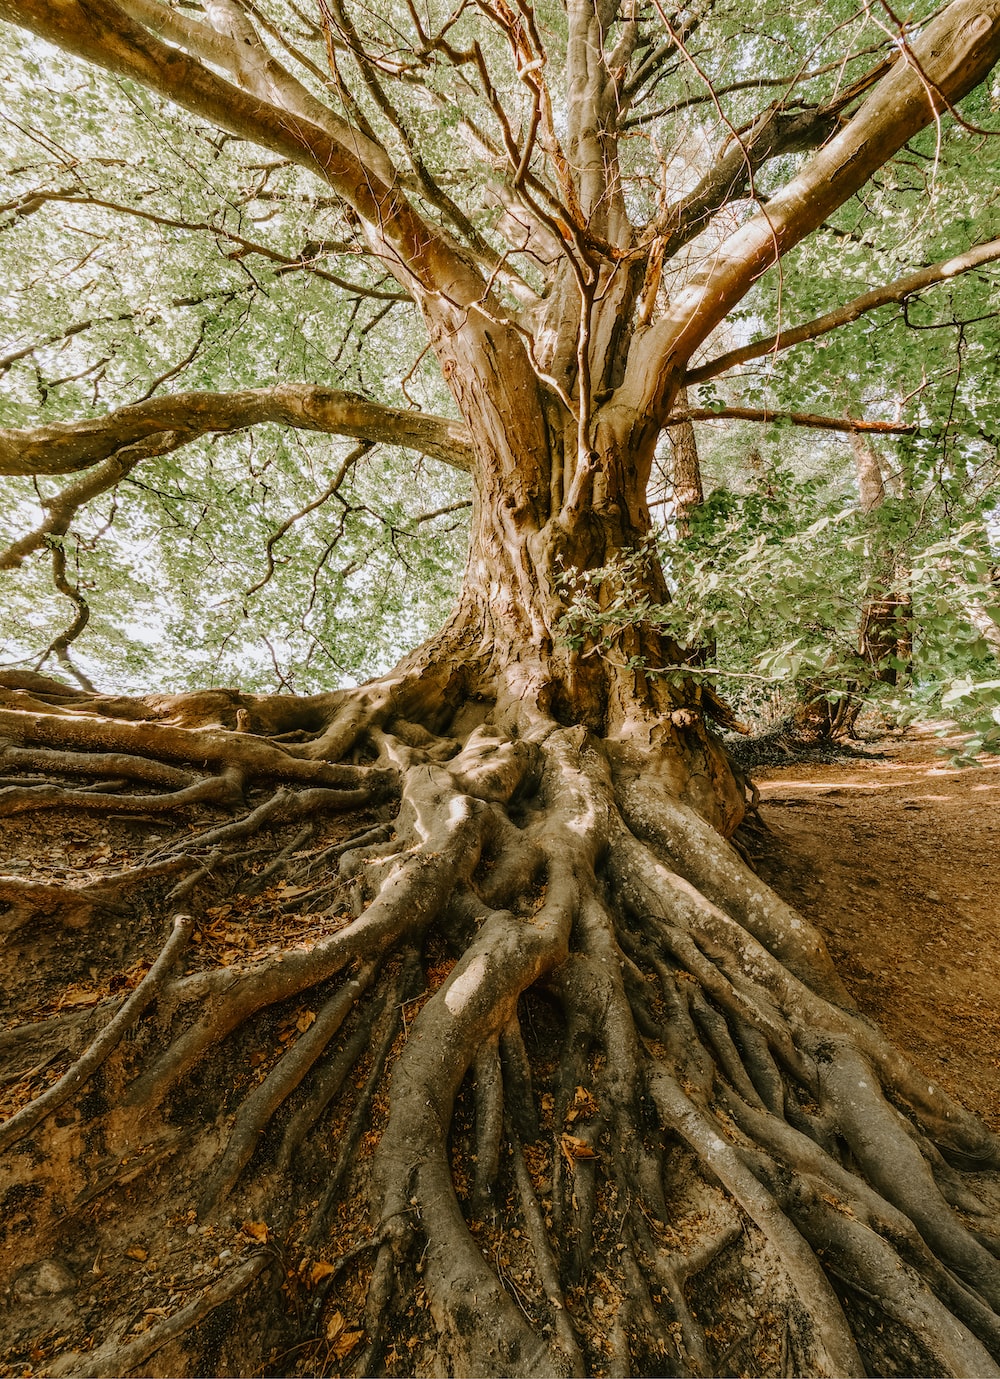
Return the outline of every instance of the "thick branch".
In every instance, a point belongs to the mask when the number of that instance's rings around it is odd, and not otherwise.
[[[250,140],[315,173],[352,207],[364,223],[371,243],[384,253],[387,267],[408,290],[412,286],[426,293],[442,293],[465,306],[482,299],[486,286],[478,272],[433,226],[420,217],[395,180],[382,178],[358,153],[364,139],[345,123],[330,124],[334,117],[321,104],[302,115],[304,88],[287,89],[275,72],[266,97],[240,89],[179,48],[172,47],[136,22],[113,0],[0,0],[0,18],[28,29],[57,46],[121,76],[132,78],[156,93],[239,138]],[[236,58],[231,39],[213,35],[224,46],[217,59],[246,81],[249,69]],[[170,11],[153,4],[157,24],[167,33]],[[213,32],[201,26],[205,43]]]
[[[748,196],[756,173],[768,162],[780,156],[815,148],[827,138],[835,126],[838,112],[845,101],[843,97],[825,107],[788,113],[776,106],[767,112],[743,138],[731,138],[725,150],[690,193],[665,209],[655,228],[665,239],[665,256],[670,257],[699,234],[724,206]]]
[[[177,448],[207,434],[227,434],[268,422],[410,448],[464,470],[471,466],[471,445],[462,423],[379,405],[351,393],[305,384],[288,383],[231,393],[190,392],[146,401],[119,409],[106,417],[20,430],[0,429],[0,475],[51,475],[78,471],[120,455],[122,450],[170,433],[175,438],[169,449]]]
[[[687,373],[685,380],[687,384],[696,384],[716,376],[744,363],[816,338],[859,319],[862,315],[886,305],[902,301],[923,289],[965,273],[983,264],[1000,259],[1000,239],[995,239],[860,295],[847,303],[810,321],[717,356]]]
[[[28,555],[45,545],[52,545],[65,535],[78,509],[118,483],[142,460],[170,452],[183,442],[179,432],[154,433],[142,441],[122,448],[91,470],[85,477],[69,485],[54,497],[43,501],[48,514],[40,525],[0,553],[0,569],[18,569]]]
[[[245,16],[238,12],[241,22],[237,32],[227,31],[224,23],[215,27],[181,14],[156,0],[121,0],[120,8],[131,17],[168,42],[176,44],[201,61],[220,67],[236,77],[240,84],[267,102],[296,112],[351,149],[380,180],[391,184],[397,179],[396,171],[385,149],[356,129],[317,99],[269,53]]]
[[[860,189],[877,169],[910,139],[979,84],[1000,57],[1000,0],[954,0],[907,50],[840,133],[807,161],[797,175],[767,203],[767,207],[728,238],[688,286],[674,297],[666,314],[641,338],[631,352],[625,379],[607,406],[610,411],[642,417],[662,415],[685,362],[768,268]]]

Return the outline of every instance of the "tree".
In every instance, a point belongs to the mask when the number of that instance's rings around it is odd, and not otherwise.
[[[0,16],[113,76],[145,119],[177,107],[219,132],[212,147],[267,150],[255,197],[323,197],[336,214],[337,238],[280,258],[287,269],[335,255],[327,286],[410,301],[454,407],[438,415],[291,378],[159,396],[168,368],[148,396],[93,415],[9,428],[0,435],[0,470],[11,476],[74,475],[4,557],[15,568],[43,549],[76,617],[52,651],[69,657],[90,609],[65,553],[75,513],[184,445],[266,424],[407,447],[471,476],[471,538],[458,604],[442,629],[369,685],[298,697],[219,690],[131,697],[71,689],[34,672],[4,672],[2,814],[20,820],[39,809],[196,820],[121,870],[81,886],[4,878],[5,922],[30,997],[41,932],[53,934],[67,975],[93,944],[97,973],[133,964],[134,991],[16,1026],[2,1038],[30,1100],[0,1127],[9,1230],[31,1229],[41,1254],[13,1283],[25,1310],[11,1354],[57,1373],[202,1372],[235,1369],[488,1373],[650,1372],[997,1373],[1000,1277],[989,1206],[999,1151],[995,1137],[903,1059],[855,1009],[816,934],[763,885],[725,840],[742,818],[745,793],[708,721],[727,712],[652,619],[632,621],[610,650],[565,619],[588,576],[627,567],[631,598],[653,609],[667,592],[650,540],[646,486],[677,392],[723,364],[692,361],[767,271],[826,221],[926,127],[944,134],[1000,55],[1000,4],[958,0],[919,24],[825,12],[820,62],[805,54],[806,13],[784,8],[769,32],[749,29],[742,6],[680,9],[598,0],[356,11],[330,0],[318,12],[207,0],[200,11],[143,0],[0,0]],[[252,898],[315,908],[307,942],[280,937],[219,964],[204,947],[210,926]],[[670,121],[707,105],[726,133],[706,155],[695,185],[674,185]],[[23,219],[53,201],[87,201],[74,185],[39,188],[12,208]],[[993,243],[924,271],[929,283],[997,257]],[[776,33],[791,51],[788,70],[759,75]],[[210,224],[243,257],[262,249],[221,219]],[[170,1250],[210,1281],[188,1299]],[[144,1315],[133,1313],[128,1261],[143,1266]],[[679,131],[685,168],[709,129]],[[597,585],[598,610],[617,598],[613,573]],[[894,431],[896,423],[852,418],[842,428]],[[360,810],[354,837],[325,820]],[[453,132],[447,145],[422,136],[436,120]],[[141,195],[115,214],[145,214]]]

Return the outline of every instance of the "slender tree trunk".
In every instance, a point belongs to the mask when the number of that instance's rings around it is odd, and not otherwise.
[[[669,428],[668,433],[671,451],[670,468],[670,479],[673,497],[674,519],[678,536],[683,539],[689,537],[691,532],[691,518],[694,510],[702,505],[705,499],[696,435],[693,423],[688,418]],[[689,405],[687,389],[683,388],[677,394],[677,405],[684,410]]]
[[[705,502],[703,482],[695,428],[689,418],[668,429],[670,449],[670,463],[669,478],[672,494],[674,527],[678,540],[683,541],[691,537],[693,513]],[[711,639],[701,645],[687,649],[685,660],[690,665],[703,665],[716,663],[717,647],[715,640]],[[687,388],[681,388],[677,396],[677,406],[683,410],[689,406]]]
[[[890,663],[890,656],[908,667],[912,656],[912,637],[909,627],[911,611],[908,568],[887,551],[873,520],[865,545],[866,576],[870,589],[874,584],[874,593],[866,599],[860,610],[857,649],[867,680],[895,686],[906,671]],[[798,720],[805,729],[827,739],[851,736],[863,705],[855,684],[845,683],[841,696],[831,702],[826,693],[807,694],[798,712]],[[861,515],[871,520],[885,502],[887,489],[879,455],[870,437],[858,431],[850,433]]]
[[[912,654],[911,637],[907,626],[911,604],[908,588],[909,572],[897,561],[887,560],[887,555],[874,534],[865,548],[869,569],[877,580],[881,575],[884,590],[867,602],[862,610],[859,632],[859,653],[871,668],[876,681],[896,686],[900,675],[908,672],[888,663],[889,656],[906,663],[907,669]],[[876,513],[886,499],[886,489],[880,460],[872,441],[861,433],[853,432],[851,439],[857,474],[861,512],[866,515]]]

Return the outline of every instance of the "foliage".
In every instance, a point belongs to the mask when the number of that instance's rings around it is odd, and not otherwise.
[[[447,408],[440,382],[413,346],[413,312],[381,270],[348,244],[343,277],[383,295],[347,297],[321,276],[331,265],[318,243],[338,232],[339,208],[322,200],[303,173],[215,131],[130,82],[89,72],[57,50],[7,29],[0,64],[7,102],[3,308],[0,426],[92,416],[171,388],[233,389],[300,377],[362,392],[373,389],[395,404]],[[468,481],[432,460],[421,464],[386,446],[353,467],[339,493],[297,522],[274,548],[276,568],[264,586],[248,594],[267,572],[267,540],[322,492],[350,449],[344,441],[269,428],[199,443],[162,457],[86,508],[65,539],[67,562],[92,611],[78,662],[101,687],[138,690],[159,683],[184,688],[231,682],[254,688],[322,689],[382,671],[439,623],[454,599],[464,548],[464,511],[421,522],[423,515],[467,501]],[[40,555],[5,580],[0,626],[0,661],[32,664],[73,614]],[[62,480],[7,478],[0,510],[0,548],[40,520],[45,499],[65,486]],[[38,189],[61,194],[33,214],[24,209]]]
[[[300,377],[453,416],[455,407],[427,350],[419,313],[360,235],[356,220],[303,169],[224,133],[126,78],[98,73],[45,43],[10,29],[1,56],[8,136],[2,233],[6,268],[0,426],[74,420],[174,388],[239,388]],[[229,680],[251,687],[321,688],[382,670],[441,621],[457,590],[465,532],[462,510],[423,523],[422,516],[467,500],[467,480],[428,460],[416,468],[385,445],[352,467],[340,492],[295,522],[274,548],[275,569],[263,587],[268,539],[311,503],[348,452],[345,442],[265,429],[168,454],[83,510],[63,541],[74,584],[91,609],[76,655],[97,683],[131,689],[163,679],[182,688]],[[846,675],[857,683],[856,610],[874,573],[864,568],[868,529],[853,512],[843,449],[821,440],[804,447],[789,430],[768,430],[769,492],[743,491],[732,469],[755,444],[741,425],[701,428],[701,442],[714,491],[689,541],[666,543],[674,604],[654,616],[685,645],[714,644],[727,693],[745,714],[765,711],[774,687],[819,674],[833,691]],[[984,507],[994,475],[998,394],[996,319],[984,309],[998,274],[989,267],[867,316],[810,346],[750,365],[699,388],[700,406],[739,404],[916,420],[922,429],[908,452],[917,468],[906,513],[889,505],[877,522],[910,560]],[[996,114],[996,79],[967,98],[963,125],[950,118],[927,129],[822,227],[765,274],[704,349],[706,354],[779,323],[810,318],[914,263],[931,262],[1000,230],[999,143],[976,132]],[[618,147],[637,221],[697,183],[701,153],[720,131],[752,121],[777,73],[816,69],[798,87],[807,105],[826,101],[867,70],[885,30],[848,6],[792,4],[760,14],[734,2],[699,16],[696,42],[653,82]],[[473,232],[502,247],[503,202],[481,137],[495,114],[473,81],[455,82],[442,50],[400,60],[396,49],[412,18],[385,6],[353,16],[357,45],[378,57],[379,79],[393,94],[395,121],[369,81],[360,82],[357,108],[400,164],[419,162],[455,197]],[[36,663],[73,614],[39,554],[5,582],[0,651],[3,662]],[[975,641],[931,611],[921,630],[920,691],[978,671]],[[528,120],[531,100],[499,29],[459,12],[449,42],[479,41],[510,120]],[[34,524],[59,480],[4,479],[0,543]],[[552,71],[566,62],[567,16],[560,4],[536,8]],[[323,96],[320,30],[299,15],[292,47],[316,59],[303,80]],[[795,171],[799,153],[773,157],[751,182],[759,201]],[[665,267],[667,294],[724,227],[721,221]],[[543,266],[529,253],[516,258],[523,279],[541,289]],[[613,615],[607,593],[589,609],[602,628]],[[261,12],[278,35],[287,17],[278,5]]]
[[[626,555],[577,581],[563,628],[572,644],[615,653],[627,630],[641,624],[659,626],[686,650],[675,667],[654,668],[671,679],[693,674],[712,680],[742,719],[761,727],[787,715],[804,693],[859,696],[898,722],[943,715],[971,731],[964,751],[1000,750],[1000,698],[996,677],[1000,648],[1000,590],[997,585],[996,485],[992,470],[941,481],[938,444],[925,437],[901,447],[894,461],[907,471],[906,497],[888,496],[874,513],[861,513],[848,447],[825,441],[805,446],[777,430],[761,448],[725,432],[703,448],[706,481],[713,486],[705,502],[690,514],[691,535],[678,537],[665,507],[658,551],[669,577],[670,602],[655,605],[639,596],[644,555]],[[902,660],[894,649],[873,665],[859,654],[859,620],[866,604],[885,595],[887,580],[912,601],[899,630],[913,641],[912,659]],[[896,684],[880,682],[878,671],[897,671]]]

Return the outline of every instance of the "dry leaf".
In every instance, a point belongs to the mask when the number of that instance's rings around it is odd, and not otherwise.
[[[564,1132],[560,1139],[562,1151],[571,1165],[577,1160],[594,1160],[599,1157],[592,1147],[584,1140],[579,1137]]]
[[[300,1014],[295,1024],[295,1028],[301,1033],[305,1033],[316,1020],[316,1015],[314,1011],[306,1010]]]
[[[262,1222],[247,1221],[242,1224],[242,1231],[253,1239],[261,1243],[266,1243],[269,1237],[269,1229],[266,1223]]]
[[[351,1331],[344,1331],[339,1338],[333,1345],[333,1353],[336,1358],[342,1360],[349,1354],[363,1337],[364,1333],[361,1329]]]
[[[141,1262],[147,1261],[148,1256],[147,1250],[139,1246],[132,1246],[125,1251],[126,1257]]]
[[[336,1273],[336,1267],[331,1263],[324,1261],[317,1261],[311,1268],[309,1274],[309,1281],[311,1286],[315,1286],[324,1278]]]
[[[337,1310],[330,1317],[327,1322],[325,1332],[326,1338],[331,1344],[335,1344],[344,1331],[346,1326],[345,1320],[341,1312]]]
[[[577,1086],[575,1092],[572,1104],[565,1117],[565,1122],[570,1125],[580,1118],[587,1119],[595,1115],[599,1109],[598,1104],[590,1092],[582,1086]]]
[[[62,994],[58,1003],[60,1009],[69,1006],[79,1006],[96,1004],[102,997],[102,992],[88,991],[75,986],[70,986]]]

